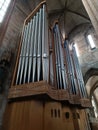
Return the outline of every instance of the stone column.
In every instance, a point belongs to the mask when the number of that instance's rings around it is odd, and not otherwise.
[[[98,108],[98,88],[96,88],[94,92],[94,97],[96,101],[97,106]]]
[[[96,113],[97,113],[98,113],[98,94],[98,88],[96,88],[93,94],[94,99],[96,107]],[[97,118],[98,116],[97,114]]]
[[[94,26],[97,36],[98,36],[98,0],[82,0],[84,6],[91,20],[93,26]]]

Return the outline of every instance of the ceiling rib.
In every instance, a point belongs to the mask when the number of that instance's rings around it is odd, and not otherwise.
[[[84,15],[77,12],[69,9],[67,8],[64,10],[74,14],[78,15],[90,21],[90,19]]]

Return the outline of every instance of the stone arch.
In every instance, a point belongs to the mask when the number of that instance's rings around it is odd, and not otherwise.
[[[89,97],[92,104],[92,109],[90,110],[91,114],[92,117],[97,118],[98,116],[97,112],[98,114],[98,94],[97,96],[98,90],[98,69],[96,68],[90,68],[86,73],[84,77],[85,86],[87,91],[88,97]]]
[[[84,80],[85,86],[87,82],[90,77],[94,76],[98,76],[98,68],[91,68],[85,73]]]
[[[97,80],[91,89],[90,92],[90,99],[96,89],[98,88],[98,82]]]
[[[86,88],[88,96],[91,97],[91,96],[94,91],[98,86],[97,82],[98,84],[98,69],[96,68],[90,68],[86,73],[84,77],[84,81]]]

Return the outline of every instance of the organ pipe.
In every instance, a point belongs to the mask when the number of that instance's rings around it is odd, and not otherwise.
[[[48,39],[48,23],[46,10],[46,6],[44,3],[41,7],[34,15],[24,26],[22,37],[22,43],[21,50],[19,58],[19,63],[17,69],[16,79],[15,84],[18,85],[24,84],[32,82],[38,82],[42,80],[49,82],[49,79],[52,85],[57,85],[52,88],[60,90],[66,90],[66,92],[69,88],[69,93],[73,95],[79,95],[84,98],[85,96],[86,98],[86,91],[84,85],[83,79],[78,60],[74,46],[72,44],[72,49],[70,49],[68,40],[65,40],[63,44],[62,40],[60,30],[58,23],[56,23],[50,32],[52,31],[51,35],[49,37],[51,40]],[[49,51],[49,44],[52,48],[54,52],[50,54]],[[64,53],[66,56],[66,61],[64,55]],[[54,61],[51,59],[55,58],[55,60]],[[52,45],[52,41],[54,42],[53,45]],[[51,43],[47,44],[49,43],[47,42],[51,42]],[[49,70],[51,71],[53,72],[49,72]],[[49,76],[53,76],[51,77],[49,78]],[[51,67],[50,69],[48,68]]]

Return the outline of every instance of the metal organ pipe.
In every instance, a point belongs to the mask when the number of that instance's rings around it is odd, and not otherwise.
[[[66,89],[67,87],[67,83],[66,70],[64,64],[63,52],[61,44],[62,43],[61,40],[60,33],[57,23],[53,29],[54,35],[54,40],[55,38],[54,43],[55,41],[54,45],[55,43],[55,48],[56,62],[56,67],[57,77],[59,89]]]
[[[37,67],[36,69],[36,65],[37,61],[36,62],[37,58],[37,46],[38,40],[37,36],[38,32],[38,27],[37,29],[38,25],[38,21],[39,13],[37,12],[36,16],[35,29],[34,43],[33,57],[33,74],[32,81],[33,83],[36,79],[36,75],[35,75]]]
[[[25,40],[23,44],[24,44],[24,46],[23,53],[21,57],[22,57],[22,63],[20,75],[19,82],[19,84],[22,84],[23,82],[23,76],[25,64],[25,62],[26,56],[25,58],[26,52],[27,42],[29,29],[30,23],[28,23],[26,33]]]
[[[24,27],[23,33],[22,36],[22,43],[17,72],[15,84],[17,85],[22,84],[33,82],[36,82],[41,80],[48,81],[49,77],[49,54],[48,35],[48,23],[46,11],[46,6],[45,3],[29,21]],[[50,56],[55,56],[55,64],[56,72],[55,77],[56,77],[55,81],[57,81],[56,86],[54,88],[67,90],[69,85],[68,84],[68,80],[70,83],[70,93],[74,95],[78,95],[79,93],[82,97],[86,97],[86,93],[85,91],[83,79],[79,64],[76,54],[74,46],[72,46],[72,51],[70,51],[69,45],[67,39],[64,43],[64,48],[62,45],[62,41],[60,32],[58,24],[56,23],[53,29],[54,43],[53,45],[54,53]],[[63,50],[65,50],[66,58],[66,67],[64,64],[64,57]],[[53,63],[51,65],[53,68]],[[68,75],[67,73],[68,71]]]
[[[81,87],[79,78],[80,78],[78,74],[78,72],[77,61],[75,60],[76,58],[75,59],[76,55],[74,55],[74,52],[72,47],[72,55],[73,61],[75,68],[76,75],[77,77],[77,81],[78,83],[81,96],[83,96],[83,92]]]
[[[16,85],[17,85],[19,80],[21,67],[22,65],[22,57],[24,46],[25,39],[27,27],[25,26],[23,30],[22,39],[22,43],[20,55],[19,60],[18,69],[16,79]]]
[[[49,77],[48,73],[49,75],[49,55],[48,40],[48,24],[46,12],[45,9],[46,11],[46,7],[47,6],[43,5],[43,11],[42,15],[43,13],[42,18],[42,64],[43,68],[42,66],[43,70],[42,68],[43,73],[42,71],[43,75],[43,80],[49,81],[48,80],[48,75]]]
[[[25,51],[25,61],[24,72],[23,79],[23,83],[24,83],[28,82],[26,81],[28,77],[28,73],[27,72],[28,66],[29,54],[30,40],[31,32],[32,20],[31,20],[29,24],[29,29],[28,33],[27,44],[26,42],[27,45]]]
[[[18,85],[18,84],[22,84],[27,83],[34,82],[42,80],[44,80],[48,81],[49,73],[49,57],[48,40],[48,25],[46,11],[46,6],[44,3],[43,5],[38,11],[29,21],[24,27],[23,33],[23,37],[21,49],[19,60],[19,63],[17,72],[16,79],[15,83]]]
[[[60,56],[60,63],[62,76],[63,84],[64,87],[62,88],[66,89],[67,87],[67,83],[66,70],[64,66],[64,63],[63,52],[61,44],[62,42],[61,41],[60,32],[58,26],[56,24],[57,32],[58,40],[58,44]]]
[[[71,90],[70,91],[74,94],[76,94],[77,93],[76,88],[77,90],[76,86],[77,88],[76,84],[76,80],[74,72],[74,70],[73,66],[70,52],[69,48],[68,41],[65,41],[64,44],[65,51],[66,55],[67,63],[68,71],[69,79],[71,84],[70,88],[71,86]]]
[[[59,50],[58,46],[57,42],[58,44],[57,34],[55,32],[55,36],[56,42],[55,44],[56,48],[55,46],[56,56],[57,68],[58,73],[59,83],[58,85],[59,89],[62,89],[62,80],[61,73],[60,60]]]
[[[42,9],[40,9],[39,16],[38,30],[38,41],[37,54],[37,81],[39,81],[42,76],[41,73],[41,63],[42,65],[41,61],[42,49],[42,40],[41,36],[42,30],[41,26],[42,24],[42,18],[41,20],[42,16]]]
[[[77,77],[80,89],[81,93],[82,98],[83,97],[87,97],[86,90],[84,84],[83,78],[81,70],[77,56],[76,51],[74,46],[72,46],[73,53],[73,57],[75,65]]]
[[[43,80],[45,77],[44,72],[45,74],[44,69],[45,64],[44,61],[44,57],[47,55],[44,53],[44,49],[45,39],[45,14],[44,9],[45,11],[45,6],[43,4],[42,17],[42,61],[43,69],[42,67],[43,76]]]
[[[31,35],[30,43],[29,56],[29,62],[28,75],[28,83],[31,81],[32,77],[32,72],[31,74],[32,69],[33,57],[33,47],[34,41],[35,27],[35,15],[32,21]]]
[[[54,29],[53,27],[54,38],[55,52],[56,64],[55,62],[56,66],[56,71],[57,85],[58,89],[67,89],[68,85],[68,80],[70,83],[70,93],[74,95],[81,95],[81,97],[86,97],[86,93],[85,92],[83,79],[82,74],[80,69],[78,60],[76,55],[75,48],[73,47],[71,52],[71,49],[69,47],[68,41],[66,40],[65,39],[64,45],[66,57],[67,66],[68,67],[64,66],[64,61],[63,48],[61,44],[62,42],[60,35],[60,31],[58,25],[59,24],[55,24]],[[68,69],[68,76],[67,78],[66,69]]]

